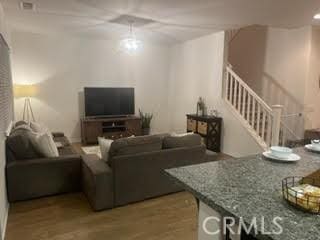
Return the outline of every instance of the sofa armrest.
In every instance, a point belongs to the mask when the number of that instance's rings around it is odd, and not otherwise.
[[[6,165],[6,173],[8,197],[9,201],[11,202],[30,199],[39,197],[52,195],[60,193],[80,191],[81,181],[81,157],[78,155],[67,155],[65,156],[57,157],[15,161],[11,162]]]
[[[113,173],[111,168],[96,155],[92,154],[88,155],[82,155],[82,187],[85,194],[90,204],[95,211],[97,211],[111,208],[114,206],[113,201],[114,201],[113,180]]]
[[[25,167],[27,168],[36,165],[48,165],[53,164],[51,165],[62,164],[68,162],[77,160],[77,161],[81,162],[81,158],[80,155],[76,154],[72,154],[68,155],[60,156],[56,157],[40,158],[23,160],[19,160],[13,161],[7,164],[6,168],[19,167]]]

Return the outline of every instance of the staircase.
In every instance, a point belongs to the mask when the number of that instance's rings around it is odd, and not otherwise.
[[[253,91],[233,70],[231,64],[226,67],[226,72],[224,84],[224,100],[231,109],[234,114],[251,135],[264,150],[266,150],[273,145],[287,145],[288,139],[297,140],[297,137],[292,130],[285,125],[281,120],[282,110],[283,106],[279,105],[270,106]]]

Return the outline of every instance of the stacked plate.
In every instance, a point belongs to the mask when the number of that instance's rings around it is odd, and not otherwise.
[[[309,150],[315,152],[319,152],[320,154],[320,140],[313,140],[312,139],[311,144],[309,144],[305,145],[305,148]]]
[[[263,152],[263,156],[267,157],[266,158],[278,161],[285,162],[295,162],[301,159],[302,158],[298,155],[293,153],[292,149],[286,147],[276,146],[272,146],[269,151]]]

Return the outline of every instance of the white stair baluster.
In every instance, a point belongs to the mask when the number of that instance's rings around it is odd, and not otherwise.
[[[261,136],[260,133],[261,115],[260,117],[261,113],[260,104],[257,104],[257,126],[256,130],[258,135]]]
[[[247,109],[246,103],[247,93],[246,89],[243,87],[242,96],[242,106],[241,113],[240,113],[243,118],[245,118],[245,109]]]
[[[247,110],[247,114],[246,119],[250,125],[250,118],[249,120],[250,116],[251,104],[251,96],[248,92]]]
[[[256,114],[256,110],[255,106],[256,102],[254,98],[252,98],[252,106],[251,125],[253,128],[254,130],[255,128]]]
[[[242,104],[241,106],[242,101],[241,103],[242,95],[242,87],[240,83],[239,82],[238,89],[239,87],[238,92],[238,111],[241,112]]]
[[[233,89],[234,87],[233,96],[233,104],[236,109],[237,107],[236,108],[237,97],[236,99],[237,93],[237,83],[238,83],[234,77],[234,85]]]
[[[265,138],[265,134],[266,128],[265,130],[266,124],[266,115],[264,110],[262,108],[262,126],[261,133],[261,137],[264,141],[266,140]]]
[[[238,118],[263,149],[267,149],[272,144],[279,144],[279,140],[285,141],[286,135],[284,134],[280,138],[280,131],[281,111],[279,116],[279,111],[268,106],[246,83],[235,73],[231,67],[227,66],[226,71],[225,93],[225,100]]]
[[[230,95],[230,101],[232,105],[233,103],[233,98],[234,84],[234,78],[232,74],[231,76],[231,80]]]

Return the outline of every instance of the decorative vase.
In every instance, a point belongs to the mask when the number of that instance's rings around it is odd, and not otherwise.
[[[143,128],[142,131],[142,135],[149,135],[150,133],[150,128]]]

